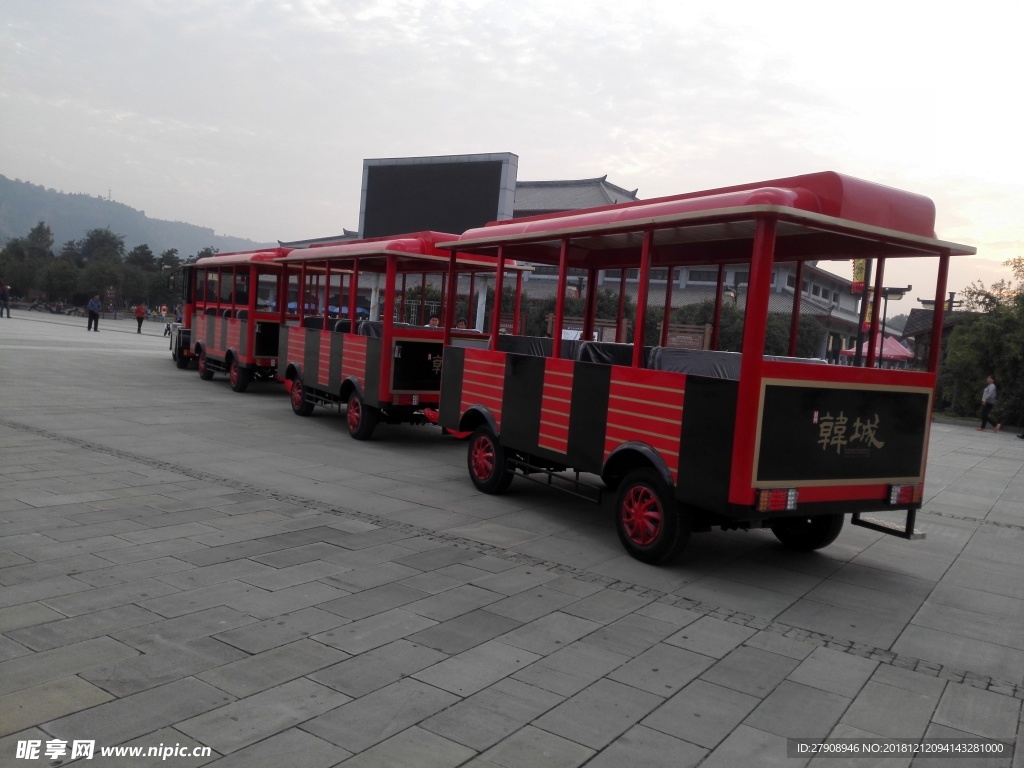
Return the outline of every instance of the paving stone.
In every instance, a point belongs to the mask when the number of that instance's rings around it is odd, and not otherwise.
[[[713,658],[665,644],[658,644],[611,672],[608,678],[654,694],[663,698],[671,696],[704,672],[715,662]]]
[[[638,725],[626,732],[585,765],[589,768],[622,768],[626,766],[643,766],[643,768],[691,768],[698,765],[708,753],[708,750],[658,731]]]
[[[312,561],[292,566],[281,568],[251,576],[240,577],[240,580],[266,590],[276,591],[337,575],[346,571],[346,567],[322,561]]]
[[[412,635],[435,624],[435,622],[400,609],[393,609],[380,614],[314,635],[313,639],[340,649],[354,655],[385,645],[395,640]]]
[[[652,602],[651,598],[607,589],[576,601],[572,605],[565,608],[564,612],[600,623],[607,624],[615,621],[635,611]]]
[[[500,638],[502,642],[542,655],[550,654],[599,629],[601,625],[591,621],[559,612],[553,612],[504,634]]]
[[[348,655],[343,652],[308,639],[304,639],[226,664],[196,675],[200,679],[213,685],[239,698],[243,698],[279,684],[307,675],[344,660]]]
[[[676,737],[708,749],[714,749],[761,702],[758,698],[702,680],[695,680],[641,721],[642,725]]]
[[[538,566],[519,566],[513,569],[475,579],[473,583],[479,587],[510,596],[541,585],[559,578],[559,574]],[[450,570],[459,566],[449,566]],[[441,571],[447,573],[448,568]]]
[[[339,692],[306,679],[291,681],[178,723],[177,728],[224,754],[236,751],[306,721],[347,702],[349,698]]]
[[[112,634],[119,640],[133,647],[144,651],[165,643],[178,644],[224,632],[230,629],[254,623],[256,619],[248,615],[224,606],[218,606],[126,630],[119,631]]]
[[[677,625],[637,614],[630,614],[588,635],[583,642],[626,656],[636,656],[673,634],[678,629]]]
[[[138,650],[108,637],[92,639],[0,663],[0,695],[46,683],[121,659],[137,656]]]
[[[383,687],[446,659],[448,655],[404,639],[366,652],[308,675],[309,678],[356,698]]]
[[[1021,714],[1022,703],[1020,699],[1004,696],[970,686],[952,683],[947,685],[934,716],[935,723],[984,737],[1006,741],[1015,738]]]
[[[519,680],[563,696],[570,696],[580,691],[628,661],[631,657],[597,646],[593,646],[583,642],[577,642],[542,659],[513,675],[514,679]]]
[[[63,614],[38,602],[28,602],[0,609],[0,633],[6,633],[16,630],[66,618]]]
[[[284,766],[291,768],[330,768],[352,755],[338,746],[296,728],[291,728],[254,744],[232,753],[209,764],[209,768],[280,768]]]
[[[923,735],[938,703],[937,698],[926,694],[885,685],[873,681],[867,683],[842,718],[842,723],[883,736],[913,738]]]
[[[358,620],[415,602],[427,597],[426,593],[400,584],[387,584],[332,600],[319,603],[318,607],[353,620]]]
[[[29,655],[32,653],[31,649],[7,637],[0,636],[0,662],[6,661],[17,658]]]
[[[328,556],[337,554],[347,551],[342,548],[323,541],[316,541],[302,545],[251,557],[252,560],[281,569],[293,566],[321,560]]]
[[[361,752],[448,707],[459,701],[457,696],[410,678],[406,678],[361,697],[303,724],[303,729],[354,753]]]
[[[422,575],[422,571],[392,562],[385,562],[369,567],[364,568],[344,566],[331,561],[324,561],[341,568],[348,568],[343,572],[324,579],[327,583],[338,586],[350,592],[355,593],[406,580],[412,577]]]
[[[474,754],[472,750],[417,727],[412,727],[378,744],[364,752],[344,762],[345,768],[452,768],[463,765]],[[551,768],[557,768],[557,764],[553,764]]]
[[[229,561],[208,566],[196,567],[177,573],[162,576],[160,580],[175,587],[184,592],[225,582],[246,580],[246,577],[256,577],[269,573],[273,573],[277,570],[269,566],[246,559]]]
[[[109,701],[112,697],[102,690],[74,676],[69,676],[0,696],[0,736],[16,733],[34,725],[67,715]]]
[[[457,547],[443,546],[405,557],[395,561],[397,564],[407,566],[422,571],[433,571],[450,565],[472,560],[479,558],[478,553]]]
[[[182,679],[243,658],[245,654],[237,649],[208,637],[180,643],[160,643],[148,646],[146,654],[127,658],[113,663],[99,665],[79,673],[81,677],[119,697],[123,697]]]
[[[489,641],[414,674],[414,678],[462,697],[466,697],[527,666],[541,657],[534,654],[497,641]]]
[[[663,702],[664,698],[609,680],[600,680],[534,721],[535,726],[596,750],[604,747],[630,727],[638,722]]]
[[[249,594],[266,594],[265,591],[239,581],[228,581],[185,591],[176,591],[172,594],[152,599],[133,601],[138,602],[145,608],[168,618],[174,618],[216,607],[225,606]]]
[[[813,652],[819,646],[792,638],[771,631],[760,631],[744,642],[744,645],[799,660],[803,660]]]
[[[318,581],[314,581],[272,591],[267,591],[260,589],[243,593],[226,601],[226,605],[261,619],[267,619],[308,607],[317,606],[346,595],[345,591],[327,585]]]
[[[4,608],[32,602],[45,602],[48,606],[51,602],[90,589],[87,584],[69,576],[58,576],[40,581],[33,582],[6,587],[0,587],[0,608]],[[50,606],[68,615],[58,604]]]
[[[61,620],[9,632],[8,636],[20,643],[34,650],[46,650],[113,633],[118,631],[156,622],[163,621],[163,617],[134,605],[125,605]]]
[[[154,578],[191,569],[195,567],[173,557],[159,557],[159,558],[95,569],[85,573],[76,574],[76,578],[95,587],[106,587],[149,578]]]
[[[131,759],[131,768],[165,768],[171,761],[176,768],[197,768],[208,765],[219,758],[218,754],[185,734],[170,727],[166,727],[123,743],[123,748],[141,750],[138,757],[106,758],[112,767],[125,764],[125,760]],[[104,765],[98,751],[100,745],[96,745],[97,751],[92,759],[81,759],[68,764],[78,768],[90,768],[97,765]],[[171,757],[164,750],[169,748],[182,749],[185,753]],[[154,750],[153,754],[149,754],[150,749]]]
[[[595,751],[572,741],[532,726],[527,726],[481,755],[481,766],[497,765],[503,768],[535,768],[539,766],[554,768],[571,768],[582,765],[595,754]]]
[[[179,590],[154,578],[147,578],[135,582],[102,588],[90,589],[86,592],[45,600],[47,605],[68,616],[76,616],[132,603],[137,603],[160,599],[167,595],[176,598]]]
[[[701,676],[704,680],[745,693],[762,698],[766,696],[784,679],[798,667],[799,662],[792,658],[749,647],[741,646],[731,652]]]
[[[741,724],[701,763],[701,768],[737,768],[737,766],[757,766],[757,768],[801,768],[809,761],[788,757],[786,738],[778,735]]]
[[[526,623],[578,602],[578,598],[563,592],[548,589],[543,586],[538,586],[503,599],[488,606],[488,611],[504,616],[519,622]]]
[[[708,616],[705,616],[668,637],[664,642],[702,654],[722,659],[737,646],[756,634],[756,630]]]
[[[73,575],[106,566],[108,562],[97,556],[89,553],[85,553],[65,558],[37,563],[7,567],[0,570],[0,584],[7,586],[32,582],[63,575]]]
[[[408,636],[409,640],[435,649],[449,655],[460,653],[520,627],[520,623],[511,619],[493,614],[486,610],[477,610],[457,617]]]
[[[802,738],[816,738],[826,735],[836,723],[850,704],[849,698],[784,680],[745,720],[745,724],[753,728],[782,736],[791,736],[799,731]]]
[[[507,677],[420,723],[421,727],[478,751],[486,750],[563,701],[562,697]]]
[[[56,738],[67,740],[95,740],[97,747],[117,745],[222,706],[231,701],[231,696],[207,684],[193,678],[186,678],[106,703],[44,724],[45,730]]]
[[[284,645],[312,635],[334,629],[350,622],[350,620],[333,613],[313,607],[296,611],[258,622],[248,624],[216,634],[218,640],[253,654],[260,653],[275,647]]]
[[[443,591],[412,603],[405,604],[405,609],[436,621],[445,621],[505,599],[504,595],[472,585],[464,584]],[[414,586],[415,579],[406,579],[402,583],[407,586]],[[425,574],[422,576],[434,576],[434,574]]]
[[[818,647],[806,659],[789,674],[788,678],[795,682],[835,693],[848,698],[855,698],[878,666],[876,661],[841,652],[833,649]]]

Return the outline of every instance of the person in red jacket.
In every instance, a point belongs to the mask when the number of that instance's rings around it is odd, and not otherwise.
[[[147,309],[145,305],[140,303],[135,306],[134,312],[138,327],[137,333],[141,334],[142,325],[147,313]]]

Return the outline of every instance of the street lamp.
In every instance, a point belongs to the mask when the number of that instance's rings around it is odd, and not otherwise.
[[[909,285],[904,288],[894,287],[883,287],[882,291],[883,301],[883,305],[882,324],[881,328],[882,334],[882,352],[884,352],[884,345],[886,328],[887,310],[887,304],[889,299],[900,300],[904,297],[904,295],[912,290],[912,285]]]

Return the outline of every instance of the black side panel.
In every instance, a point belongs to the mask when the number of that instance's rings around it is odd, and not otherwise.
[[[441,358],[443,346],[441,342],[406,340],[394,341],[394,355],[392,359],[392,391],[407,391],[427,393],[440,391]]]
[[[320,389],[324,388],[325,382],[320,382],[318,375],[319,349],[318,347],[320,332],[316,330],[307,328],[302,330],[296,329],[296,333],[305,333],[306,337],[303,364],[303,376],[305,385]]]
[[[227,350],[228,346],[228,337],[227,328],[228,324],[225,319],[221,318],[219,325],[219,349]]]
[[[458,429],[460,419],[462,415],[460,411],[461,407],[462,385],[465,361],[465,348],[447,347],[444,351],[440,402],[439,407],[439,424],[450,429]]]
[[[677,497],[683,501],[706,509],[720,509],[727,504],[738,392],[738,383],[730,380],[687,376],[683,411],[682,437],[678,473]]]
[[[583,471],[599,472],[603,464],[607,414],[612,368],[607,365],[576,364],[574,370],[568,445],[568,465]]]
[[[380,407],[379,393],[382,347],[382,338],[368,337],[366,345],[367,368],[363,394],[366,403],[376,407]]]
[[[272,357],[277,356],[278,343],[281,327],[278,323],[263,321],[256,321],[255,331],[254,354],[255,357]],[[243,325],[247,323],[252,321],[244,321]]]
[[[544,380],[545,358],[512,354],[508,354],[506,358],[505,383],[502,406],[502,425],[501,444],[525,451],[533,451],[538,447],[541,405]]]
[[[214,339],[215,321],[215,317],[210,315],[205,315],[203,319],[205,323],[205,330],[204,339],[206,342],[207,348],[215,344]]]
[[[345,338],[343,334],[339,333],[329,333],[330,342],[329,380],[328,385],[328,390],[336,395],[340,393],[341,385],[341,364]]]

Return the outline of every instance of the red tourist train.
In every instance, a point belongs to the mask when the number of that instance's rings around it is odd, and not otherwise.
[[[919,537],[913,523],[921,503],[949,257],[974,253],[973,248],[935,239],[933,203],[927,198],[832,173],[822,173],[572,213],[495,223],[464,233],[458,242],[439,244],[457,259],[463,251],[496,257],[499,276],[506,259],[558,267],[558,295],[552,337],[563,337],[565,296],[571,269],[584,270],[593,286],[599,270],[619,270],[622,295],[630,269],[638,274],[634,339],[644,339],[649,278],[654,269],[668,271],[666,306],[671,304],[672,270],[699,265],[719,270],[714,318],[720,318],[726,265],[749,270],[741,352],[677,349],[666,346],[667,328],[662,329],[660,345],[591,341],[595,324],[595,290],[588,293],[580,343],[492,335],[488,349],[446,348],[439,424],[453,430],[472,431],[467,458],[470,479],[483,493],[502,493],[518,475],[552,481],[569,468],[574,489],[585,487],[588,474],[616,493],[615,516],[620,540],[632,556],[649,563],[668,562],[680,553],[693,530],[768,528],[788,547],[815,550],[834,541],[849,513],[853,523],[909,538]],[[792,263],[798,287],[807,261],[876,259],[874,317],[878,318],[886,260],[930,256],[938,262],[930,356],[925,372],[872,368],[878,328],[872,328],[866,367],[827,365],[822,360],[795,359],[801,290],[793,300],[789,357],[774,358],[764,355],[773,265]],[[861,517],[863,513],[895,511],[906,516],[903,524]]]
[[[277,262],[284,266],[289,293],[303,296],[297,318],[282,325],[277,354],[295,414],[308,416],[317,404],[331,409],[345,406],[348,430],[355,439],[369,439],[379,423],[435,423],[440,387],[444,345],[486,346],[488,338],[470,326],[483,319],[473,300],[478,288],[486,298],[486,277],[496,271],[495,259],[464,254],[454,260],[436,246],[441,242],[454,240],[457,236],[433,232],[422,232],[394,237],[353,241],[295,250]],[[446,312],[445,295],[453,311],[456,304],[463,306],[463,316],[443,329],[437,319]],[[506,262],[506,270],[522,276],[521,266]],[[458,295],[460,278],[468,290],[463,300]],[[450,295],[444,288],[450,280],[455,290]],[[427,299],[436,290],[436,301]],[[511,324],[518,323],[518,310]]]
[[[191,343],[204,378],[226,370],[239,390],[254,376],[272,377],[281,369],[296,414],[346,405],[349,433],[367,439],[378,423],[434,421],[448,431],[471,434],[466,459],[471,480],[482,493],[504,493],[515,477],[534,479],[597,498],[606,490],[614,491],[617,535],[628,553],[645,563],[668,563],[684,549],[692,531],[767,528],[790,549],[818,549],[836,540],[848,514],[855,525],[906,538],[917,538],[934,388],[937,378],[949,258],[974,253],[974,248],[936,239],[934,205],[929,198],[833,173],[820,173],[561,214],[495,222],[457,236],[428,233],[203,259],[196,263]],[[933,318],[926,370],[876,369],[879,327],[872,323],[863,366],[827,365],[824,360],[797,357],[805,264],[870,259],[876,264],[871,317],[880,317],[886,261],[926,257],[937,266]],[[716,278],[711,333],[694,349],[678,348],[671,331],[674,270],[695,268]],[[523,336],[519,309],[523,264],[535,264],[557,274],[551,332],[547,337]],[[766,334],[775,305],[771,287],[777,265],[793,272],[787,355],[766,355]],[[746,294],[740,348],[724,352],[719,343],[727,271],[744,275]],[[601,340],[595,286],[601,273],[619,277],[618,312],[611,341]],[[493,274],[493,303],[486,313],[461,299],[459,274]],[[440,273],[439,329],[426,327],[428,272]],[[565,297],[586,279],[583,318],[567,318]],[[503,306],[506,274],[517,274],[514,307]],[[479,331],[455,329],[463,310]],[[626,296],[635,291],[635,314],[625,317]],[[651,285],[664,283],[664,302],[654,301]],[[865,517],[898,512],[903,522]],[[374,298],[362,305],[372,275]],[[407,281],[421,275],[418,294]]]

